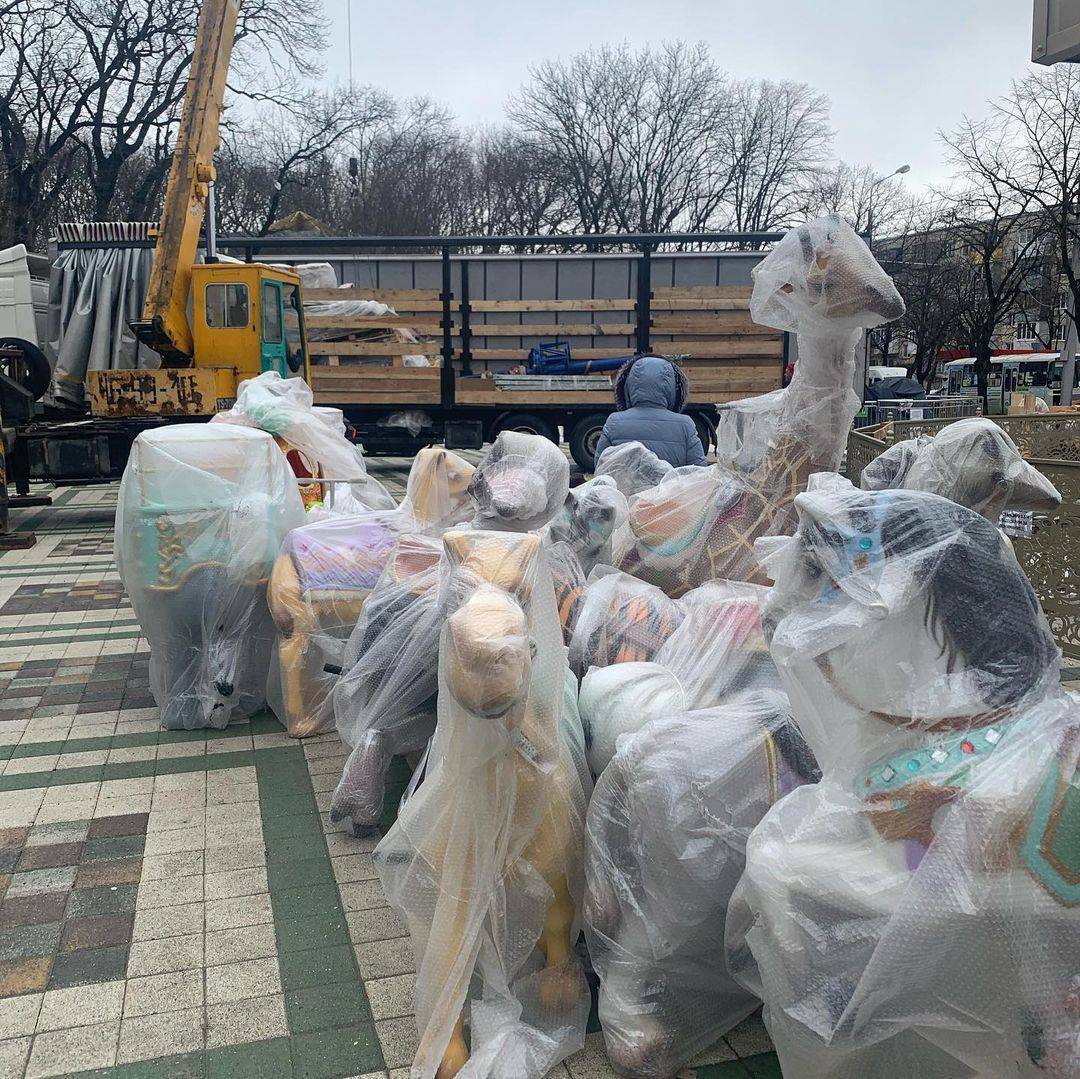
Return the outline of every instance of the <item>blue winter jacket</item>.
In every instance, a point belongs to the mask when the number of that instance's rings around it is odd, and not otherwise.
[[[618,411],[608,416],[596,449],[596,460],[609,447],[635,441],[641,442],[658,456],[675,467],[706,464],[705,452],[693,421],[678,411],[686,405],[688,385],[685,373],[667,360],[656,356],[641,356],[630,361],[619,370],[615,391]]]

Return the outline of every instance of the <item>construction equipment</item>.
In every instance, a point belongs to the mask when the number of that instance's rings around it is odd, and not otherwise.
[[[165,196],[142,319],[130,324],[139,341],[162,355],[161,369],[91,371],[89,378],[92,415],[106,417],[157,416],[207,416],[230,406],[235,400],[238,382],[272,369],[283,376],[308,373],[308,361],[299,276],[261,263],[221,262],[216,256],[213,206],[214,156],[220,141],[219,124],[238,15],[239,0],[203,0],[183,110]],[[205,263],[196,262],[203,223],[207,223]],[[188,319],[189,296],[192,302],[192,320]]]

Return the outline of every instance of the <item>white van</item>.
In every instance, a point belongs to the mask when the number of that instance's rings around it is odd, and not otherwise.
[[[901,377],[907,377],[907,368],[903,367],[887,366],[869,366],[867,369],[867,383],[871,385],[888,378]]]
[[[48,294],[48,262],[44,256],[28,254],[25,246],[20,244],[0,251],[0,339],[20,339],[36,345],[43,350],[47,334]]]

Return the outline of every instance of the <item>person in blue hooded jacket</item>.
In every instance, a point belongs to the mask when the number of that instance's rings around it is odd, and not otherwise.
[[[707,464],[702,442],[692,419],[681,413],[688,400],[688,378],[683,370],[663,357],[645,354],[629,361],[618,372],[615,387],[617,411],[608,417],[597,445],[594,459],[598,460],[606,448],[634,441],[640,442],[661,458],[675,467]]]

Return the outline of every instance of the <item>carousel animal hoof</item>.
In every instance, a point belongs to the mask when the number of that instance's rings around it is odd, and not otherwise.
[[[383,814],[385,793],[385,775],[390,763],[390,757],[381,746],[379,739],[372,737],[354,749],[347,760],[340,780],[333,794],[330,811],[331,821],[336,823],[346,819],[350,820],[354,829],[365,830],[377,826]]]

